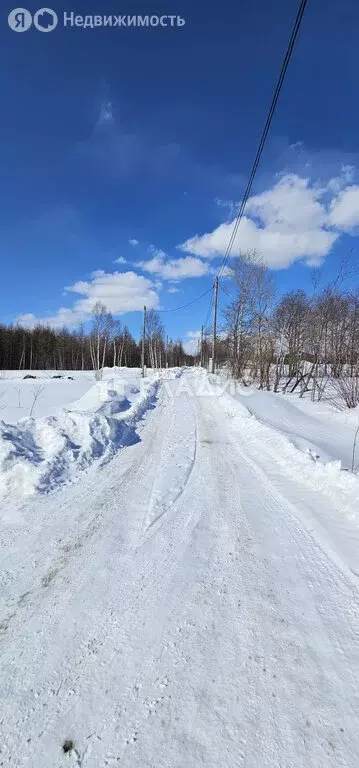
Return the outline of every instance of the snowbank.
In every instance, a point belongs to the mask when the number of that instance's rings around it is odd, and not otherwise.
[[[153,407],[160,382],[164,379],[178,377],[181,372],[180,368],[151,375],[142,381],[138,371],[132,373],[128,381],[111,370],[111,376],[93,386],[69,409],[63,408],[55,415],[38,418],[23,418],[15,425],[0,421],[0,500],[18,500],[32,495],[37,491],[42,493],[50,491],[60,485],[73,481],[79,471],[88,467],[95,461],[106,462],[121,447],[135,443],[139,440],[136,428],[137,423],[148,409]]]

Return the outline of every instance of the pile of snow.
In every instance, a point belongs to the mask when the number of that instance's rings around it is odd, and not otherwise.
[[[23,418],[16,425],[0,421],[0,500],[18,500],[32,495],[37,491],[45,493],[60,485],[73,481],[79,471],[88,467],[96,460],[103,464],[120,448],[139,441],[135,425],[154,403],[159,385],[163,379],[178,377],[181,369],[173,369],[160,373],[151,374],[142,381],[139,370],[131,371],[129,376],[118,375],[111,368],[111,374],[105,372],[103,381],[97,382],[76,402],[68,409],[62,408],[54,415],[38,418]]]

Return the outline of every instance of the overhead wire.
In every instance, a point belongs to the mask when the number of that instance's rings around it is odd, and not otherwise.
[[[163,313],[178,311],[187,308],[201,299],[213,290],[213,286],[211,286],[211,287],[199,296],[187,303],[178,307],[171,308],[167,309],[162,309],[156,310],[156,312]]]
[[[214,286],[212,286],[212,294],[210,303],[208,309],[205,322],[204,322],[203,326],[204,330],[206,329],[211,315],[214,302]]]
[[[232,299],[233,299],[233,295],[225,288],[223,284],[219,284],[219,290],[228,297]]]
[[[274,94],[266,121],[249,178],[239,209],[231,236],[223,258],[222,263],[217,274],[219,279],[222,273],[232,249],[244,211],[247,202],[249,197],[261,157],[271,124],[274,113],[279,97],[283,83],[298,34],[308,0],[301,0],[297,15],[295,20],[290,39],[276,86]]]
[[[308,0],[301,0],[296,19],[292,31],[290,39],[276,86],[274,94],[258,148],[247,185],[242,199],[230,239],[228,244],[220,267],[216,276],[220,278],[232,249],[244,211],[247,202],[249,197],[267,137],[286,73],[292,54],[304,13]],[[189,302],[178,307],[157,310],[158,312],[163,313],[179,311],[188,308],[212,292],[211,300],[204,325],[207,326],[214,302],[214,286],[211,286],[208,290]]]

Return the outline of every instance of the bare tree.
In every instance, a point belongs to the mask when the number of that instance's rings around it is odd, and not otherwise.
[[[354,376],[356,367],[359,359],[359,291],[357,291],[348,295],[348,312],[347,335],[347,362],[350,367],[350,375]]]
[[[32,390],[33,394],[33,401],[30,409],[29,416],[31,418],[33,414],[34,409],[37,402],[45,388],[45,385],[37,384],[35,385],[34,385]]]
[[[113,320],[112,325],[112,333],[113,355],[113,368],[122,364],[120,362],[121,346],[123,346],[122,327],[122,323],[118,320]]]
[[[95,371],[96,378],[100,378],[104,367],[107,349],[110,343],[113,326],[113,319],[111,313],[107,312],[105,305],[98,301],[94,306],[92,313],[92,329],[90,337],[90,352],[93,370]]]
[[[235,295],[229,306],[224,311],[226,322],[225,326],[228,338],[228,344],[231,350],[231,366],[233,375],[242,380],[251,362],[253,378],[259,373],[260,385],[268,384],[268,373],[272,352],[272,343],[269,343],[270,327],[270,308],[274,292],[273,280],[267,269],[256,252],[248,252],[235,259],[233,266]]]
[[[273,323],[277,346],[277,357],[274,383],[276,392],[283,374],[287,379],[284,388],[294,390],[305,382],[305,364],[308,347],[308,335],[310,308],[309,299],[303,291],[295,291],[283,296],[274,313]]]
[[[274,357],[275,343],[272,325],[272,311],[274,295],[274,283],[272,275],[264,264],[258,263],[254,272],[253,322],[254,350],[254,365],[252,373],[252,378],[259,381],[259,387],[262,388],[270,389],[270,371],[272,362]]]
[[[224,311],[227,340],[222,345],[222,351],[226,354],[233,375],[245,382],[250,381],[256,382],[260,388],[273,388],[276,393],[281,385],[284,391],[299,391],[301,397],[308,391],[313,400],[323,398],[329,380],[337,382],[336,389],[346,407],[357,407],[359,395],[358,375],[359,359],[359,292],[349,293],[344,287],[347,270],[346,264],[341,264],[336,278],[319,291],[320,275],[316,273],[311,296],[302,291],[294,291],[283,296],[275,307],[273,277],[255,252],[243,255],[234,261],[233,269],[234,273],[233,286],[236,294]]]
[[[340,399],[340,402],[345,404],[346,408],[355,409],[359,404],[359,366],[357,370],[353,371],[353,375],[351,375],[351,371],[343,372],[340,378],[336,378],[333,382],[336,392]]]
[[[164,327],[161,321],[158,313],[154,310],[147,311],[146,328],[148,347],[150,366],[153,368],[161,368],[165,357]]]

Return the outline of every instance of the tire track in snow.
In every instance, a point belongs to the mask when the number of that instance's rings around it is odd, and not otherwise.
[[[161,455],[158,464],[156,477],[153,484],[148,508],[143,523],[140,538],[140,545],[146,542],[158,533],[164,522],[164,518],[170,514],[183,493],[190,478],[196,461],[197,439],[196,421],[193,407],[186,392],[178,395],[173,387],[174,405],[171,421],[162,445]]]

